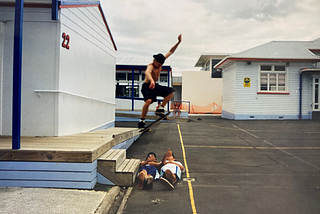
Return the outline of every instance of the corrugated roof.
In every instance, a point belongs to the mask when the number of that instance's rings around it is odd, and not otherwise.
[[[227,57],[218,63],[215,67],[217,68],[229,60],[243,60],[263,59],[278,60],[276,59],[283,60],[320,60],[320,57],[309,50],[320,50],[320,38],[312,41],[272,41],[256,47],[237,53]]]
[[[319,58],[316,56],[310,51],[307,49],[320,49],[320,43],[308,42],[289,42],[273,41],[256,47],[236,54],[231,55],[230,57],[239,58],[263,58],[267,59],[270,58],[275,59],[273,58],[298,59],[308,59]]]

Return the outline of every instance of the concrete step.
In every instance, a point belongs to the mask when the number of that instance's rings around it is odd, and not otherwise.
[[[109,151],[104,154],[99,158],[98,159],[97,167],[100,174],[113,183],[118,186],[133,186],[140,163],[140,159],[126,159],[126,150],[124,149],[110,149]]]

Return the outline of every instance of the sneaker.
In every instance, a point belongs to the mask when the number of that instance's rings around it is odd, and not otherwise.
[[[147,185],[150,185],[153,181],[153,176],[151,174],[147,179],[146,177],[147,183]]]
[[[174,186],[170,183],[171,182],[166,179],[162,177],[160,177],[159,182],[165,186],[169,189],[172,189],[170,190],[174,189]]]
[[[149,190],[150,189],[153,187],[153,176],[150,175],[149,177],[145,179],[146,186]]]
[[[158,108],[155,113],[156,115],[161,116],[165,115],[165,112],[163,107],[162,106]]]
[[[167,169],[165,172],[165,176],[167,180],[168,179],[172,184],[175,184],[177,180],[176,178],[171,171],[172,170]]]
[[[140,120],[138,124],[138,128],[144,128],[145,126],[145,121],[144,120]]]

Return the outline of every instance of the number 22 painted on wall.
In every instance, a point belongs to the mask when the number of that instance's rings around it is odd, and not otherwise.
[[[63,47],[67,49],[71,48],[70,47],[69,45],[70,41],[70,36],[65,33],[63,33],[62,36],[63,39],[62,46]]]

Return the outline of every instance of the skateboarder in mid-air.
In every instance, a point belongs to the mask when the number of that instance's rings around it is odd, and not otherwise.
[[[162,116],[164,115],[164,106],[170,101],[173,96],[175,91],[173,88],[159,85],[160,84],[156,83],[160,76],[161,70],[162,70],[162,66],[167,58],[172,55],[182,40],[182,36],[181,33],[178,37],[178,41],[169,51],[166,55],[161,54],[153,55],[154,59],[152,63],[148,65],[145,74],[145,79],[141,91],[144,97],[145,104],[142,109],[141,118],[138,124],[138,128],[144,128],[145,124],[145,118],[148,112],[150,104],[156,101],[156,97],[159,96],[165,97],[156,112],[157,115]]]

